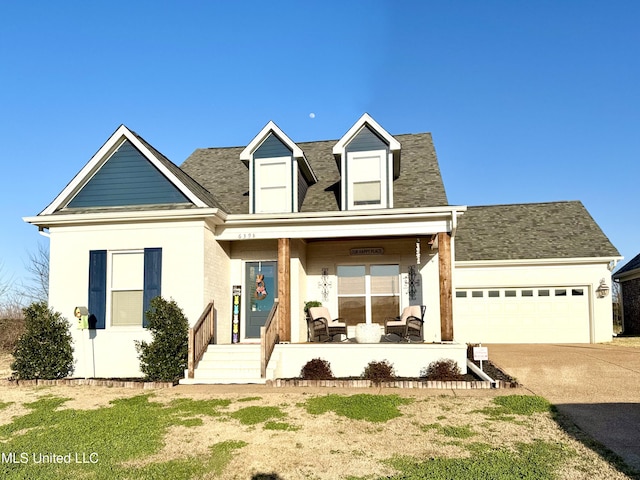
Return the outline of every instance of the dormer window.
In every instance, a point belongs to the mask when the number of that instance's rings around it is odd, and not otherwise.
[[[342,174],[341,191],[342,201],[341,210],[349,210],[387,208],[393,208],[393,180],[398,176],[400,157],[400,144],[371,118],[368,114],[364,114],[333,148],[333,152]]]
[[[254,213],[268,213],[291,212],[296,210],[293,204],[291,170],[292,164],[291,155],[287,156],[268,158],[256,158],[254,161]]]
[[[263,129],[242,152],[240,157],[249,169],[249,181],[250,213],[289,213],[298,212],[304,199],[308,186],[317,181],[301,149],[282,132],[273,122],[269,122]]]
[[[385,188],[388,183],[386,180],[387,150],[375,150],[360,152],[347,152],[347,199],[349,209],[387,206],[387,188]]]

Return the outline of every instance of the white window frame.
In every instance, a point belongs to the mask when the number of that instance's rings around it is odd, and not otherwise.
[[[107,267],[108,271],[107,300],[106,310],[105,314],[108,321],[105,322],[105,328],[130,329],[138,329],[143,327],[144,321],[143,304],[140,310],[140,319],[139,323],[121,324],[114,324],[113,293],[120,291],[140,291],[144,303],[144,249],[136,249],[134,250],[120,250],[108,251],[108,263]],[[128,280],[128,284],[126,288],[114,287],[114,262],[114,257],[118,255],[141,255],[142,267],[139,279],[134,279]],[[135,288],[128,287],[130,285]],[[136,288],[139,284],[140,288]]]
[[[398,305],[400,309],[402,303],[401,286],[401,280],[400,265],[395,263],[375,263],[365,264],[362,263],[358,264],[341,264],[336,266],[336,277],[339,277],[338,273],[339,267],[364,267],[365,273],[365,290],[364,294],[341,294],[337,290],[337,298],[348,298],[350,297],[357,298],[365,297],[365,322],[369,324],[373,323],[372,316],[372,297],[398,297]],[[398,268],[397,281],[398,286],[397,291],[390,294],[388,293],[380,293],[376,294],[372,293],[371,282],[372,277],[371,272],[371,266],[394,266]],[[401,313],[399,309],[398,314]]]
[[[291,157],[286,156],[284,157],[278,157],[254,159],[254,186],[253,205],[254,213],[291,213],[294,205],[293,199],[292,162]],[[276,208],[268,208],[268,205],[263,200],[262,190],[267,189],[283,189],[281,195],[285,196],[286,205],[286,209]],[[271,182],[274,179],[264,179],[262,175],[262,166],[277,165],[284,164],[287,173],[282,177],[278,177],[280,182],[268,185],[263,188],[263,184],[267,181]]]
[[[387,208],[389,205],[389,175],[388,171],[389,167],[389,160],[387,150],[372,150],[368,151],[347,152],[346,159],[347,181],[347,208],[350,210],[357,210]],[[371,182],[380,181],[380,203],[360,204],[356,204],[354,193],[354,185],[358,183]],[[357,161],[363,159],[372,159],[376,157],[379,161],[379,169],[370,169],[365,172],[357,171],[356,168]]]

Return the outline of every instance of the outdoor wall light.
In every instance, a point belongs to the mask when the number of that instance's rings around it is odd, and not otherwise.
[[[597,293],[598,298],[602,298],[606,297],[609,293],[610,289],[608,285],[606,285],[605,280],[606,279],[602,278],[598,287],[596,290],[596,295]]]

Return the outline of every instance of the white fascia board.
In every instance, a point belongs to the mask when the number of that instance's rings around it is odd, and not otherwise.
[[[637,269],[630,270],[619,275],[614,273],[612,276],[615,280],[619,282],[623,282],[633,280],[640,277],[640,268],[635,268]]]
[[[406,209],[391,211],[383,209],[355,213],[341,211],[337,212],[303,213],[284,215],[273,214],[251,215],[228,215],[226,221],[216,228],[216,237],[220,240],[289,238],[326,238],[393,235],[430,235],[435,233],[451,231],[454,217],[461,211],[465,211],[467,207],[436,207],[427,209]]]
[[[272,132],[284,143],[292,150],[294,158],[303,162],[306,168],[310,172],[312,183],[317,183],[318,179],[300,147],[283,132],[273,121],[269,121],[263,128],[242,151],[240,155],[240,160],[248,164],[253,160],[253,154],[264,141],[271,132]]]
[[[227,214],[227,223],[237,223],[241,222],[246,223],[264,223],[265,221],[276,220],[295,222],[301,222],[304,218],[313,219],[327,219],[341,221],[351,221],[363,217],[373,217],[384,218],[399,217],[424,218],[438,216],[446,216],[451,217],[454,213],[459,215],[467,210],[467,206],[440,206],[436,207],[384,209],[361,211],[304,212],[293,214]]]
[[[123,125],[120,126],[91,158],[89,161],[54,200],[39,214],[42,215],[50,215],[63,205],[62,204],[74,191],[78,186],[86,180],[87,181],[98,165],[105,157],[109,156],[115,148],[121,143],[120,140],[124,134],[128,129]]]
[[[571,258],[556,258],[534,259],[517,259],[495,260],[461,261],[455,261],[455,268],[491,267],[526,266],[570,265],[608,264],[613,260],[617,260],[622,257],[575,257]]]
[[[244,161],[251,161],[254,152],[266,138],[271,131],[293,151],[293,156],[297,158],[304,158],[304,153],[273,121],[269,121],[265,127],[260,131],[240,154],[240,159]]]
[[[346,146],[349,142],[359,131],[366,123],[389,144],[390,151],[393,152],[400,150],[401,146],[399,142],[375,121],[368,113],[364,113],[356,123],[347,131],[333,148],[333,155],[342,155]]]
[[[340,223],[320,222],[300,224],[280,223],[272,223],[268,225],[234,225],[224,224],[216,226],[215,232],[217,240],[223,241],[288,238],[294,239],[331,238],[349,238],[391,236],[425,236],[448,231],[451,223],[444,218],[417,222],[411,221],[383,222],[363,221],[355,223]]]
[[[207,207],[207,205],[203,202],[170,172],[136,136],[124,125],[120,125],[118,128],[80,171],[63,190],[39,215],[50,215],[63,206],[63,204],[73,193],[78,188],[83,184],[87,183],[90,179],[108,159],[126,138],[193,203],[199,207]]]
[[[188,209],[178,209],[135,211],[102,212],[75,214],[40,215],[31,217],[23,217],[23,221],[41,228],[47,228],[57,226],[65,226],[95,224],[128,223],[179,220],[204,219],[216,225],[224,222],[226,214],[218,209],[207,207],[208,208]]]

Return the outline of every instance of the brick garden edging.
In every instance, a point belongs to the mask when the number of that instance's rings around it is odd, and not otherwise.
[[[266,385],[272,387],[331,387],[354,388],[369,388],[373,387],[380,388],[439,389],[480,389],[503,388],[517,388],[518,384],[501,380],[496,382],[494,387],[491,382],[485,381],[428,381],[404,380],[380,382],[378,383],[371,380],[315,380],[293,379],[277,379],[273,380],[267,380]]]
[[[152,389],[170,388],[176,385],[172,382],[151,382],[125,381],[102,379],[70,379],[48,380],[41,379],[33,380],[26,380],[4,379],[0,381],[0,386],[18,387],[23,386],[33,387],[38,386],[78,386],[82,385],[97,386],[116,387],[137,389],[141,389],[145,390]]]

